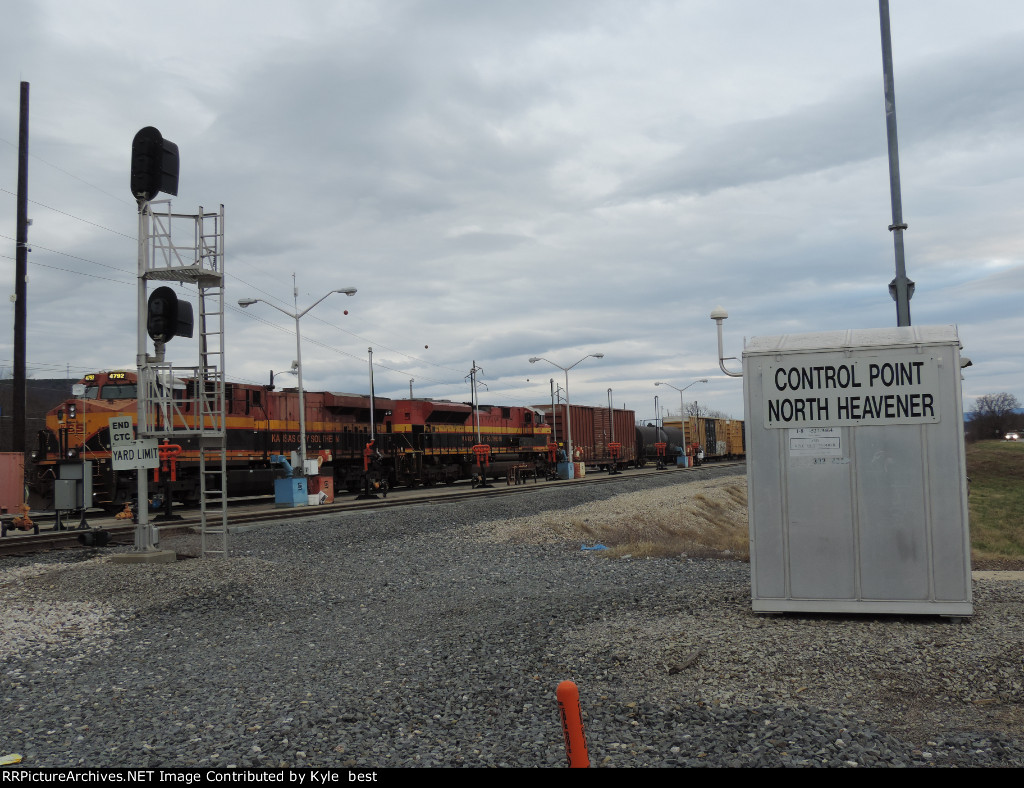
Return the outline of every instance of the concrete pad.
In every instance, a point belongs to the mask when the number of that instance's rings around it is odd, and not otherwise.
[[[113,563],[171,563],[177,560],[175,550],[146,550],[127,553],[120,553],[109,556],[109,561]]]

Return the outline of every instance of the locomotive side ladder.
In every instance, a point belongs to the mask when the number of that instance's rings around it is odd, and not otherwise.
[[[140,418],[139,435],[183,439],[198,452],[202,555],[229,555],[229,537],[227,525],[226,410],[225,392],[224,291],[224,205],[216,212],[205,212],[200,206],[198,214],[171,214],[169,201],[146,203],[144,220],[148,228],[143,278],[148,281],[166,281],[194,284],[198,286],[198,333],[199,363],[195,367],[176,366],[164,361],[159,346],[156,360],[147,357],[145,384],[140,387],[140,398],[145,397],[145,419]],[[172,223],[191,226],[178,232],[179,240],[187,231],[192,234],[191,243],[175,243],[172,239]]]

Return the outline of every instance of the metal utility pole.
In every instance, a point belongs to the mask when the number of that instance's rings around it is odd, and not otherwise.
[[[372,347],[368,347],[369,369],[369,379],[370,417],[370,442],[375,441],[375,398],[373,374],[373,351]]]
[[[473,414],[477,445],[482,443],[480,430],[477,386],[476,373],[484,371],[477,366],[474,359],[470,374],[465,378],[470,380],[471,386],[471,402],[473,409]]]
[[[612,388],[608,388],[607,392],[608,396],[609,421],[610,427],[610,442],[615,442],[614,431],[614,420],[613,397],[613,392]]]
[[[888,228],[893,234],[895,253],[896,276],[889,286],[890,292],[897,304],[897,326],[911,326],[909,303],[914,283],[907,278],[904,256],[903,232],[908,226],[903,222],[901,197],[893,69],[888,0],[879,0],[879,9],[881,29],[884,89],[892,211],[892,223]]]
[[[27,288],[28,218],[27,214],[28,188],[29,82],[20,82],[20,115],[17,196],[17,210],[15,284],[14,357],[14,368],[12,414],[12,451],[23,454],[25,450],[26,414],[26,345],[27,323]]]
[[[148,356],[147,331],[148,304],[147,299],[148,273],[151,261],[149,256],[150,226],[149,200],[137,197],[138,222],[137,262],[138,266],[137,287],[137,381],[136,438],[149,438],[147,427],[150,421],[149,384],[152,375],[151,362],[157,360]],[[139,468],[135,471],[137,476],[134,547],[138,551],[155,552],[159,539],[158,531],[149,522],[149,469]],[[163,357],[163,346],[154,351]]]
[[[552,442],[557,443],[557,422],[556,399],[556,389],[554,379],[550,379],[553,424],[552,427]]]

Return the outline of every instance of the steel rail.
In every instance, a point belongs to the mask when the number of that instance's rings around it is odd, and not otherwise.
[[[743,465],[745,460],[708,463],[698,467],[659,470],[651,469],[633,469],[614,475],[602,473],[562,482],[531,482],[501,487],[460,488],[449,491],[435,491],[429,488],[413,493],[401,493],[390,498],[368,499],[347,498],[333,503],[310,507],[239,509],[228,514],[229,530],[257,524],[408,506],[438,504],[527,493],[539,490],[554,490],[566,484],[581,486],[619,483],[625,480],[670,474],[674,471],[697,472]],[[90,529],[76,529],[35,533],[10,531],[0,541],[0,556],[22,555],[60,549],[86,549],[78,537],[99,527],[109,535],[109,546],[131,544],[136,525],[128,521],[111,523],[107,521]],[[150,523],[157,526],[162,536],[197,530],[201,523],[198,513],[188,512],[172,522],[162,522],[156,517]]]

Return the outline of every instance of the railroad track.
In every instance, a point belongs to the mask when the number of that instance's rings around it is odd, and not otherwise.
[[[591,485],[614,484],[624,480],[659,475],[684,473],[697,480],[701,471],[731,468],[746,464],[739,461],[706,464],[698,468],[672,468],[665,470],[635,469],[616,474],[597,473],[572,481],[532,482],[516,485],[496,484],[492,486],[471,488],[466,484],[455,488],[403,490],[388,497],[365,499],[349,497],[334,503],[311,507],[276,508],[271,505],[236,507],[228,512],[228,529],[285,520],[293,520],[332,514],[418,505],[430,505],[527,493],[538,490],[550,490],[562,485]],[[89,528],[54,531],[42,531],[38,534],[8,530],[6,537],[0,539],[0,556],[19,555],[69,548],[80,549],[84,547],[80,537],[99,528],[108,535],[108,546],[133,543],[136,525],[125,521],[116,521],[111,518],[95,518]],[[158,515],[151,516],[150,521],[164,536],[201,527],[200,513],[195,510],[188,510],[181,517],[170,522],[160,520]]]

